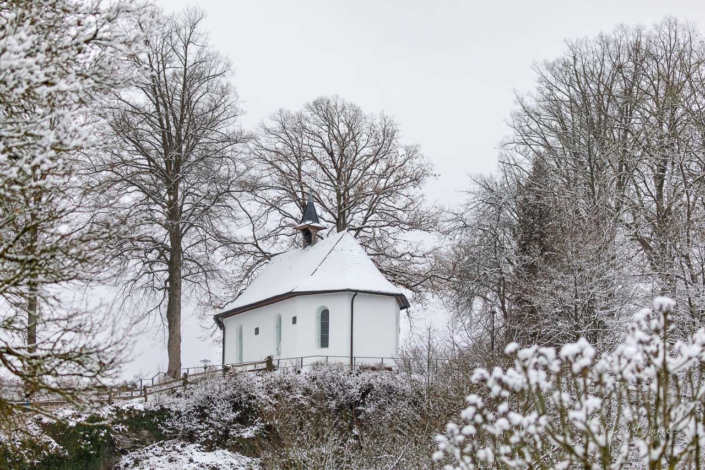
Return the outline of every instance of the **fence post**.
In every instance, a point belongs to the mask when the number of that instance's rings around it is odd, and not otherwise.
[[[145,385],[143,385],[142,390],[143,394],[144,402],[147,402],[148,398],[147,390],[147,386]]]
[[[108,388],[108,404],[111,405],[112,405],[112,389]]]
[[[187,372],[183,374],[182,381],[184,391],[187,387],[188,383],[188,372]]]

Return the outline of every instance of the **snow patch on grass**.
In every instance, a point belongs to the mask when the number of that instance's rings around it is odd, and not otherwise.
[[[201,445],[185,443],[180,441],[172,440],[154,444],[124,456],[115,470],[152,470],[173,469],[194,470],[198,469],[213,470],[259,470],[258,460],[240,455],[226,450],[216,450],[212,452],[206,452]]]

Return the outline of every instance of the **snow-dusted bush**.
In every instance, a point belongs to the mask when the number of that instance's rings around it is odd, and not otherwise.
[[[424,376],[383,371],[350,371],[346,366],[329,366],[308,370],[303,373],[287,372],[259,374],[237,372],[189,385],[188,389],[169,396],[163,396],[147,405],[151,411],[159,410],[165,418],[159,424],[166,436],[202,445],[205,450],[223,449],[260,459],[262,468],[311,468],[366,469],[388,468],[421,469],[432,467],[431,455],[435,449],[432,437],[451,419],[457,403],[469,390],[458,393],[450,380],[431,380]],[[457,378],[467,384],[467,375]]]
[[[118,455],[115,447],[113,430],[106,422],[107,415],[78,412],[74,407],[55,410],[52,416],[26,413],[21,426],[8,430],[0,428],[0,469],[29,470],[40,468],[63,469],[108,467],[117,460]]]
[[[652,310],[642,310],[630,326],[625,340],[612,352],[597,359],[594,348],[584,340],[566,345],[558,352],[551,348],[532,347],[520,350],[516,344],[507,345],[506,353],[514,359],[514,366],[504,370],[498,367],[491,371],[476,369],[472,379],[481,389],[467,397],[468,406],[461,414],[462,424],[448,424],[446,435],[437,437],[439,449],[433,457],[439,461],[447,461],[446,469],[511,468],[588,468],[592,469],[653,468],[701,468],[705,463],[705,435],[703,401],[705,390],[705,330],[701,329],[684,341],[674,340],[673,300],[658,297]]]
[[[331,366],[309,371],[303,374],[275,374],[264,378],[263,385],[267,395],[275,400],[262,413],[271,431],[270,441],[278,443],[277,447],[269,447],[262,460],[271,468],[386,468],[402,453],[413,461],[417,455],[411,450],[402,451],[413,433],[411,423],[415,422],[416,410],[411,404],[414,395],[409,382],[403,377],[388,372],[366,371],[352,373],[345,367]],[[425,436],[417,441],[423,449],[427,449]],[[401,468],[414,468],[409,464]]]
[[[261,429],[261,421],[257,414],[257,408],[266,406],[269,400],[262,392],[256,377],[251,374],[236,374],[235,376],[219,377],[193,384],[186,391],[170,396],[160,397],[151,407],[166,408],[169,412],[168,416],[161,425],[162,430],[166,435],[202,445],[209,450],[217,448],[232,448],[238,440],[254,437]]]

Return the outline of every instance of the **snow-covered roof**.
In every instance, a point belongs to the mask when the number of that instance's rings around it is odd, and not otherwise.
[[[253,282],[235,301],[231,309],[215,317],[227,316],[257,307],[261,304],[297,295],[336,291],[349,291],[375,293],[395,296],[403,309],[408,307],[408,302],[402,291],[389,282],[380,272],[354,237],[347,230],[319,241],[315,245],[305,248],[292,250],[274,257],[261,271]]]

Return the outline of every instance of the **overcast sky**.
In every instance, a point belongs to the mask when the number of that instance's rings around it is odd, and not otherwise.
[[[336,94],[361,106],[366,112],[382,112],[396,117],[407,143],[417,143],[434,163],[439,177],[427,186],[428,198],[443,204],[452,204],[467,184],[467,175],[492,171],[495,167],[498,144],[507,131],[505,122],[511,112],[515,94],[531,91],[534,78],[531,65],[558,57],[565,48],[565,39],[589,37],[613,30],[618,24],[650,25],[669,15],[695,23],[700,29],[705,28],[705,0],[666,0],[500,1],[371,1],[159,0],[168,13],[189,6],[198,6],[208,14],[204,26],[210,33],[213,45],[231,60],[236,73],[233,80],[246,113],[241,124],[250,129],[279,108],[297,109],[318,96]],[[128,373],[147,372],[167,363],[162,335],[150,331],[136,349],[137,360],[130,365]],[[200,338],[204,333],[193,318],[184,327],[183,364],[191,365],[206,357],[219,362],[219,349]]]

